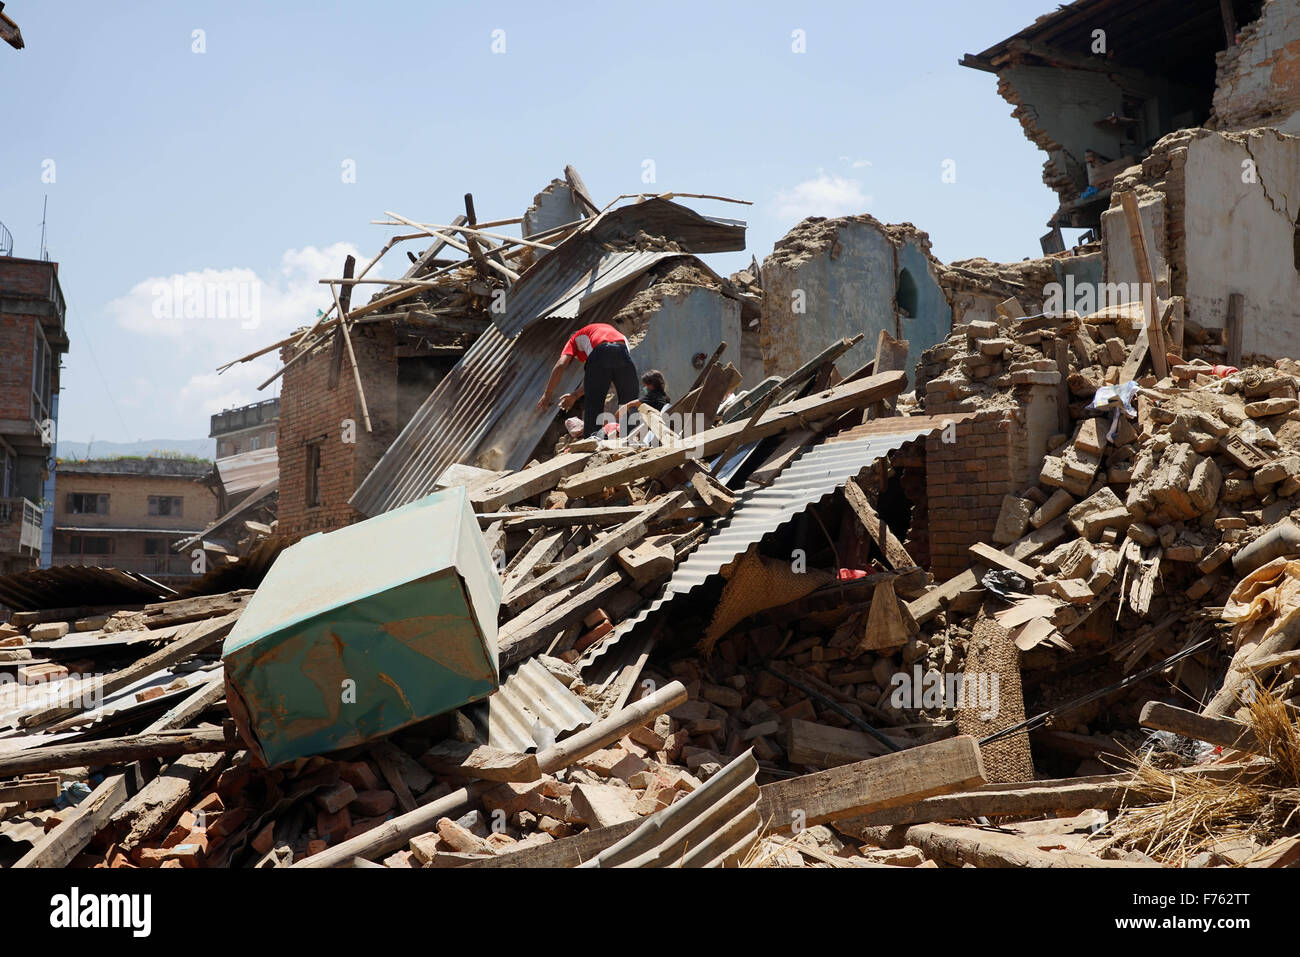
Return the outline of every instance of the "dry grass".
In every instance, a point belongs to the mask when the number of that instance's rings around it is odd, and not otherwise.
[[[1263,845],[1300,832],[1300,725],[1280,699],[1266,691],[1260,691],[1250,705],[1249,722],[1266,758],[1226,779],[1213,779],[1207,775],[1157,769],[1146,760],[1133,761],[1134,785],[1162,803],[1125,809],[1108,825],[1106,846],[1135,848],[1168,865],[1183,866],[1200,852],[1211,850],[1224,838],[1249,837]]]

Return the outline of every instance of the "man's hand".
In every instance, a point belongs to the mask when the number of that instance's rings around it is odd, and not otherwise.
[[[567,412],[573,407],[577,400],[577,396],[571,393],[567,393],[562,395],[559,401],[560,408]]]
[[[546,391],[538,401],[535,408],[539,411],[547,411],[550,409],[552,401],[552,397],[550,393]]]

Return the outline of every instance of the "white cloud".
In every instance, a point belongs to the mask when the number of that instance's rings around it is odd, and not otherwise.
[[[857,159],[852,162],[852,168],[858,168],[871,167],[872,165],[871,160],[861,159]]]
[[[285,250],[277,267],[265,276],[250,268],[214,268],[142,279],[106,306],[108,315],[123,332],[122,338],[139,361],[159,371],[154,380],[121,377],[114,382],[119,404],[155,421],[173,419],[178,426],[159,425],[155,428],[194,432],[196,421],[214,413],[270,397],[278,393],[278,382],[259,392],[256,388],[279,368],[278,350],[218,374],[215,367],[288,337],[295,330],[313,323],[333,302],[329,289],[318,280],[340,276],[345,255],[358,255],[352,244],[337,243],[327,246]],[[379,287],[361,286],[353,299],[358,304],[366,302]],[[382,265],[377,265],[366,278],[382,278]]]
[[[178,347],[207,351],[212,346],[238,350],[244,343],[263,344],[285,337],[294,329],[314,322],[317,309],[326,309],[333,302],[327,286],[319,285],[319,279],[339,276],[345,255],[357,253],[351,244],[337,243],[325,248],[309,247],[285,251],[276,275],[265,277],[248,268],[214,268],[142,279],[125,294],[109,302],[107,309],[122,329],[152,337],[176,340]],[[382,267],[377,267],[367,278],[382,277]],[[357,294],[358,301],[365,301],[364,293]]]
[[[791,189],[778,191],[774,199],[775,212],[781,219],[800,220],[809,216],[824,216],[829,217],[855,214],[865,212],[872,202],[872,197],[864,193],[861,181],[845,178],[819,169],[816,177],[797,184]]]

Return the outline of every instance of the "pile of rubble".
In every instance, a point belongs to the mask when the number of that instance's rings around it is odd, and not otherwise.
[[[1288,522],[1300,494],[1300,363],[1234,368],[1235,345],[1184,320],[1180,300],[1151,298],[1091,312],[1045,311],[1042,297],[1006,298],[991,318],[960,318],[946,340],[924,352],[908,394],[908,344],[880,331],[871,360],[844,361],[863,335],[837,341],[787,375],[747,382],[721,342],[663,414],[645,405],[611,437],[571,439],[554,419],[512,423],[500,394],[482,431],[463,427],[455,375],[438,385],[402,435],[444,421],[456,441],[370,473],[371,517],[246,560],[239,591],[213,577],[190,596],[47,608],[30,581],[6,585],[28,603],[1,630],[0,711],[0,863],[21,867],[1000,866],[1291,865],[1300,851],[1289,809],[1300,741],[1292,710],[1300,633],[1300,527]],[[664,233],[735,243],[736,224],[706,220],[663,197],[642,197],[603,220],[573,172],[537,197],[518,241],[467,214],[448,227],[392,218],[436,240],[404,276],[355,309],[349,295],[370,267],[331,281],[337,314],[281,345],[287,368],[332,344],[338,375],[360,324],[383,321],[458,353],[461,379],[480,388],[480,369],[508,354],[518,373],[502,390],[540,380],[564,329],[535,321],[621,269],[643,271],[596,304],[637,341],[664,300],[700,287],[739,304],[744,331],[765,315],[758,266],[721,280]],[[953,266],[968,297],[1052,281],[1052,261],[1001,267],[974,261]],[[1031,480],[1006,494],[970,477],[1006,451],[1032,463]],[[56,586],[96,581],[111,594],[145,596],[150,583],[83,568],[54,576]],[[1151,808],[1198,821],[1195,838],[1172,840]],[[512,297],[511,341],[492,322],[496,292],[524,289]],[[957,542],[963,550],[944,581],[924,568]],[[562,193],[582,216],[547,227]],[[1218,786],[1252,795],[1250,803],[1213,801]],[[1178,803],[1188,789],[1209,799],[1190,811]],[[366,391],[353,358],[354,388],[363,411]],[[1151,274],[1137,227],[1134,257]]]

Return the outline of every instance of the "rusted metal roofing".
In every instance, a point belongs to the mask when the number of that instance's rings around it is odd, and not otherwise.
[[[515,752],[526,752],[538,749],[536,732],[555,738],[593,723],[596,715],[538,661],[534,658],[526,661],[485,701],[466,709],[481,743]]]
[[[579,314],[640,276],[661,260],[677,257],[681,258],[682,254],[674,252],[637,250],[628,252],[611,252],[602,257],[595,267],[576,281],[570,289],[566,290],[554,306],[538,316],[536,320],[549,319],[576,319]]]
[[[18,573],[0,578],[0,603],[19,611],[60,608],[141,605],[168,599],[177,595],[174,590],[143,575],[118,569],[84,565],[66,565]]]
[[[920,437],[972,416],[974,412],[941,416],[903,417],[875,420],[843,433],[805,451],[767,487],[745,490],[726,520],[679,565],[660,596],[637,615],[619,624],[613,633],[579,661],[583,668],[610,649],[617,640],[676,596],[693,591],[757,541],[835,491],[881,457]]]
[[[738,866],[758,839],[761,822],[758,807],[760,793],[756,778],[759,766],[750,750],[735,759],[687,797],[652,815],[627,836],[579,866],[586,868],[646,868],[669,867],[698,868]]]
[[[652,200],[607,211],[540,259],[507,291],[505,312],[479,338],[429,396],[352,496],[350,505],[371,516],[408,503],[433,490],[438,476],[454,462],[492,469],[520,469],[553,420],[553,414],[533,407],[584,303],[612,303],[635,287],[631,282],[660,261],[689,252],[635,249],[610,251],[609,244],[626,241],[639,230],[671,240],[693,252],[744,248],[744,226],[730,221],[710,219],[667,200]],[[571,366],[560,386],[575,386],[581,371]]]
[[[278,477],[278,449],[274,447],[250,451],[217,459],[214,464],[227,496],[257,488]]]

